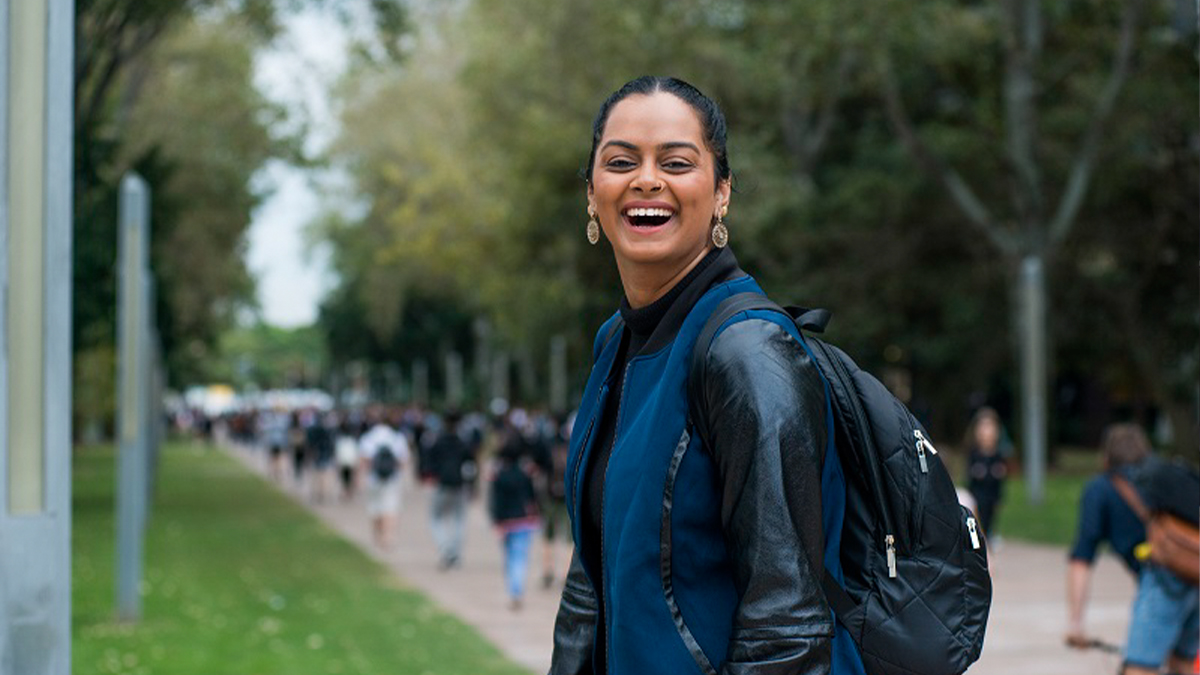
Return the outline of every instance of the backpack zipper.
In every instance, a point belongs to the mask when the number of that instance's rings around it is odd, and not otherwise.
[[[889,577],[893,578],[897,577],[895,539],[892,518],[885,500],[881,498],[878,502],[880,513],[884,522],[886,552],[887,556]],[[873,440],[870,436],[870,425],[866,423],[866,416],[857,397],[853,395],[849,397],[850,411],[855,423],[863,432],[863,436],[868,446],[869,462],[877,459],[878,455],[873,444]],[[854,392],[853,379],[844,365],[826,344],[819,340],[813,340],[821,350],[837,376],[849,391]],[[831,389],[827,394],[832,397],[833,393]]]
[[[914,429],[913,434],[916,439],[916,449],[922,473],[928,473],[928,467],[926,453],[927,451],[932,454],[937,456],[938,452],[932,443],[928,441],[920,429]]]
[[[979,549],[981,545],[976,524],[976,519],[972,516],[968,516],[966,522],[973,549]]]
[[[897,577],[897,567],[896,552],[894,544],[894,537],[891,533],[885,536],[888,573],[889,578],[893,578]]]

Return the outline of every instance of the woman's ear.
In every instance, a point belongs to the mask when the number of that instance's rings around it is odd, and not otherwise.
[[[719,181],[717,188],[717,212],[719,213],[726,209],[728,209],[732,194],[732,185],[729,179]]]

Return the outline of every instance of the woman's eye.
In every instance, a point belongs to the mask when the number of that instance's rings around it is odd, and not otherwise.
[[[664,163],[664,167],[670,170],[680,171],[690,169],[692,166],[691,162],[688,162],[684,160],[671,160]]]
[[[635,163],[629,160],[619,158],[610,160],[606,164],[609,168],[622,169],[632,168]]]

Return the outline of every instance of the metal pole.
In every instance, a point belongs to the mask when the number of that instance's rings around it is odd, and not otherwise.
[[[1039,256],[1031,255],[1024,259],[1021,272],[1022,337],[1021,342],[1024,458],[1028,496],[1031,503],[1040,505],[1044,498],[1047,449],[1046,391],[1047,387],[1045,294],[1044,262]]]
[[[122,179],[119,208],[120,232],[119,253],[120,275],[118,322],[118,439],[119,447],[117,485],[117,567],[116,571],[117,615],[123,621],[137,621],[141,615],[141,603],[138,588],[141,581],[147,480],[146,396],[148,344],[148,287],[144,280],[148,264],[149,232],[149,188],[137,174],[128,174]]]

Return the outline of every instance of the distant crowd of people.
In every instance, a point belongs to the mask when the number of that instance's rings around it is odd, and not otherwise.
[[[563,474],[566,464],[572,417],[514,408],[502,415],[448,411],[440,413],[415,406],[399,407],[374,406],[363,409],[320,411],[315,409],[243,411],[211,420],[198,413],[190,413],[187,424],[202,435],[224,434],[232,442],[261,454],[270,480],[291,487],[313,502],[364,500],[375,543],[384,552],[396,547],[397,520],[403,508],[406,484],[420,483],[430,486],[430,529],[438,551],[438,569],[451,570],[462,564],[468,502],[484,493],[488,514],[501,537],[504,554],[504,584],[513,610],[522,607],[535,540],[541,532],[541,584],[549,589],[561,576],[560,562],[555,554],[555,542],[571,537],[566,515]]]

